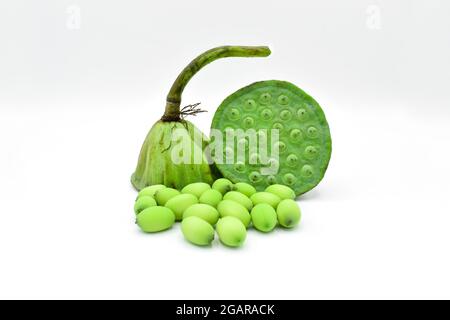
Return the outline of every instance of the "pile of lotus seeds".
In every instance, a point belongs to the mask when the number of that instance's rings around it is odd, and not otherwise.
[[[247,229],[251,225],[256,229],[262,232],[271,232],[278,224],[285,228],[293,228],[300,222],[301,216],[300,209],[295,201],[295,193],[291,188],[278,184],[268,186],[264,192],[257,192],[253,186],[243,182],[234,184],[228,179],[222,178],[215,181],[212,185],[200,182],[187,185],[181,191],[162,185],[155,185],[147,187],[141,190],[135,203],[136,223],[144,232],[151,233],[170,229],[176,221],[181,221],[181,229],[184,236],[191,243],[201,246],[209,246],[215,238],[216,230],[221,243],[232,248],[242,246],[246,239]]]

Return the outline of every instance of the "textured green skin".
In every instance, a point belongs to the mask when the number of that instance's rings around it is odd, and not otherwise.
[[[251,214],[253,227],[258,230],[264,232],[269,232],[273,230],[277,224],[278,220],[277,219],[277,214],[274,208],[270,204],[262,203],[257,205],[252,209]]]
[[[224,217],[231,216],[238,218],[243,223],[245,227],[248,227],[251,221],[251,217],[247,209],[242,205],[234,201],[230,200],[223,200],[218,204],[217,209],[219,213],[222,218]]]
[[[278,220],[281,225],[286,228],[292,228],[299,224],[301,217],[301,211],[297,203],[293,200],[289,199],[285,199],[280,202],[277,208],[277,214]]]
[[[155,206],[146,209],[137,215],[136,221],[138,225],[142,230],[149,233],[162,231],[171,228],[175,221],[175,216],[171,210],[167,208],[159,206]]]
[[[266,165],[256,164],[250,164],[246,155],[245,169],[241,172],[237,171],[232,164],[217,164],[218,168],[224,177],[234,182],[247,182],[253,184],[258,191],[264,190],[268,185],[276,183],[287,185],[293,189],[298,196],[314,188],[323,178],[330,160],[332,148],[332,142],[328,124],[321,108],[315,100],[293,84],[281,81],[273,80],[254,83],[237,91],[224,100],[215,114],[212,124],[212,129],[218,129],[225,133],[225,128],[244,129],[252,128],[256,130],[278,128],[280,123],[283,127],[280,131],[280,139],[286,146],[285,152],[280,152],[280,166],[278,174],[271,178],[263,176],[259,181],[251,181],[249,177],[251,172],[259,172],[261,167],[266,167]],[[271,119],[264,119],[261,113],[268,108],[272,113]],[[256,103],[255,107],[249,107],[243,104],[251,99]],[[299,138],[291,137],[292,129],[299,133]],[[239,113],[231,118],[230,111]],[[279,96],[284,96],[288,98],[288,104],[283,99]],[[270,97],[262,95],[270,93]],[[249,122],[248,117],[254,119]],[[301,112],[306,111],[306,115]]]
[[[222,194],[223,195],[228,192],[232,190],[233,186],[233,184],[230,180],[223,178],[219,178],[221,179],[218,179],[213,183],[212,188],[213,189],[220,191]]]
[[[180,189],[192,182],[205,182],[211,184],[215,178],[221,176],[215,165],[209,165],[204,152],[204,161],[200,164],[187,164],[175,165],[171,159],[172,146],[171,141],[173,129],[184,128],[192,140],[192,148],[200,148],[203,153],[209,141],[191,122],[180,119],[180,107],[183,90],[192,77],[201,69],[208,64],[218,59],[229,57],[265,57],[271,54],[269,48],[265,47],[226,46],[215,48],[205,52],[192,61],[180,74],[173,84],[166,100],[166,107],[165,112],[161,120],[154,124],[147,136],[141,149],[136,169],[131,178],[131,183],[138,191],[150,185],[162,184]],[[201,146],[197,146],[193,137],[198,134],[203,135],[203,142]]]
[[[233,191],[236,191],[241,193],[247,196],[247,197],[251,197],[253,194],[257,192],[257,190],[251,185],[247,183],[241,182],[239,182],[233,185]]]
[[[226,193],[223,198],[225,200],[231,200],[239,203],[245,207],[246,209],[250,211],[253,207],[253,204],[251,200],[245,195],[239,192],[235,191],[231,191],[227,193]]]
[[[276,195],[272,193],[266,192],[257,192],[250,197],[251,200],[255,206],[261,203],[265,203],[270,205],[274,208],[276,209],[281,200],[281,198]]]
[[[198,150],[199,154],[206,148],[209,139],[201,133],[190,121],[168,122],[158,121],[152,128],[146,138],[142,148],[136,170],[131,179],[133,186],[138,190],[157,184],[161,184],[166,186],[175,188],[180,190],[187,185],[194,182],[204,182],[210,184],[214,181],[215,177],[204,153],[201,164],[177,164],[173,163],[171,156],[174,146],[172,142],[172,133],[178,129],[185,130],[187,135],[191,138],[192,148]],[[194,138],[197,135],[202,135],[204,143],[201,145],[196,144]]]
[[[194,216],[198,217],[206,221],[212,225],[216,224],[219,218],[219,213],[216,208],[206,204],[194,204],[186,209],[183,214],[183,219],[186,219],[187,217]]]
[[[247,232],[246,228],[242,222],[238,218],[230,216],[222,218],[218,221],[216,228],[219,238],[223,244],[232,247],[238,247],[242,246],[245,241]]]
[[[213,240],[214,240],[215,234],[214,228],[207,222],[204,220],[195,216],[184,218],[181,224],[181,229],[185,239],[194,244],[201,246],[206,246],[210,245]]]
[[[181,191],[182,193],[187,194],[191,194],[197,197],[198,198],[206,191],[211,189],[211,187],[209,184],[201,182],[196,182],[198,183],[192,183],[184,187]]]
[[[181,194],[180,191],[177,190],[173,188],[166,188],[161,190],[160,190],[155,193],[155,198],[158,204],[158,205],[163,206],[172,198],[176,196]]]
[[[166,202],[165,206],[173,211],[176,217],[177,222],[178,221],[182,219],[184,211],[189,207],[193,205],[198,203],[198,201],[197,197],[191,194],[181,194],[172,198]]]
[[[134,207],[135,214],[138,214],[145,209],[149,208],[150,207],[157,206],[157,204],[154,198],[149,196],[140,196],[136,201]]]
[[[201,203],[210,205],[214,207],[218,207],[216,206],[221,202],[223,198],[222,194],[219,191],[212,189],[204,192],[199,199],[200,204]]]
[[[266,188],[265,192],[269,192],[274,194],[281,198],[282,200],[285,199],[295,199],[296,196],[294,191],[290,188],[284,185],[274,184],[276,185],[271,185]]]

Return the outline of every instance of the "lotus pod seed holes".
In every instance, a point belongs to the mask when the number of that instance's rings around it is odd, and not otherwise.
[[[240,126],[246,133],[249,129],[256,131],[256,149],[254,141],[248,140],[248,145],[241,140],[237,140],[233,150],[235,152],[245,146],[245,158],[230,164],[217,164],[217,167],[224,177],[230,179],[233,183],[240,182],[247,182],[255,186],[258,191],[263,191],[267,186],[277,183],[289,186],[299,195],[312,189],[323,179],[331,154],[331,138],[327,122],[322,110],[315,100],[292,84],[281,81],[263,81],[251,85],[239,90],[228,97],[224,101],[219,107],[213,119],[212,128],[219,130],[225,134],[226,128]],[[233,107],[240,111],[240,120],[232,121],[228,118],[228,114]],[[278,141],[272,138],[272,130],[276,130],[278,134]],[[278,170],[273,173],[272,169],[278,166]]]

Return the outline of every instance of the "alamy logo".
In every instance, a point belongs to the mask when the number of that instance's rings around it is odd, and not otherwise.
[[[67,13],[66,26],[69,30],[77,30],[81,29],[81,9],[79,6],[75,5],[70,5],[72,6],[67,7],[66,12]]]

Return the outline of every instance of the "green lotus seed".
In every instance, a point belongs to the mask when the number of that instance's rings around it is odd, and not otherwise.
[[[280,225],[287,228],[291,228],[295,226],[300,222],[301,216],[301,211],[298,205],[294,200],[290,199],[285,199],[280,202],[277,208],[277,215]]]
[[[147,196],[154,197],[156,192],[158,191],[166,188],[166,186],[159,184],[155,185],[149,186],[141,190],[138,194],[138,198],[142,196]]]
[[[226,193],[231,190],[232,190],[233,183],[229,180],[224,178],[219,178],[221,179],[218,179],[213,183],[212,188],[220,192],[221,192],[222,195]]]
[[[197,182],[199,183],[193,183],[186,186],[181,190],[181,193],[186,194],[192,194],[196,196],[198,198],[206,191],[212,188],[211,187],[209,184],[201,182]]]
[[[246,228],[242,222],[237,218],[230,216],[222,218],[218,221],[216,228],[220,241],[224,244],[231,247],[237,247],[242,246],[245,241],[247,232]]]
[[[215,235],[214,229],[209,223],[202,219],[198,217],[194,216],[190,216],[183,220],[181,224],[181,229],[185,239],[194,244],[201,246],[209,246],[214,239]]]
[[[239,192],[235,191],[231,191],[227,193],[226,193],[223,198],[225,200],[231,200],[236,202],[242,205],[249,211],[253,208],[253,204],[251,200],[245,195]]]
[[[242,222],[247,228],[251,220],[251,217],[247,209],[242,205],[234,201],[230,200],[222,200],[218,205],[217,210],[219,211],[220,217],[224,217],[231,216],[235,217],[242,221]]]
[[[251,212],[251,216],[253,225],[257,230],[264,232],[268,232],[272,231],[275,227],[277,223],[277,214],[274,208],[268,204],[264,203],[260,203],[253,208]]]
[[[157,204],[155,200],[152,197],[148,196],[140,196],[136,201],[134,207],[135,214],[138,214],[145,209],[149,208],[150,207],[157,206]]]
[[[256,193],[256,189],[251,185],[247,183],[241,182],[239,182],[235,184],[234,183],[233,190],[241,193],[249,197]]]
[[[279,184],[275,184],[266,188],[266,192],[272,193],[278,196],[281,200],[288,199],[295,199],[295,192],[290,188],[284,185]]]
[[[185,210],[183,214],[183,220],[189,217],[194,216],[198,217],[206,221],[212,225],[216,224],[219,218],[219,212],[213,207],[209,205],[205,204],[194,204]]]
[[[250,197],[255,207],[258,204],[262,203],[266,203],[270,205],[275,209],[281,200],[280,197],[272,193],[268,192],[258,192],[254,194]]]
[[[214,207],[218,207],[217,206],[222,200],[223,196],[222,195],[219,191],[212,189],[205,191],[201,196],[199,200],[200,203],[207,204]]]
[[[145,232],[149,233],[162,231],[171,228],[175,221],[175,216],[173,212],[169,209],[165,207],[158,206],[154,206],[146,209],[141,212],[137,215],[137,223],[140,228]]]
[[[184,211],[189,207],[199,202],[196,196],[195,196],[191,194],[179,194],[172,198],[166,202],[165,207],[166,207],[170,209],[174,212],[175,216],[178,221],[182,219]]]
[[[172,188],[165,188],[160,190],[155,193],[155,198],[158,204],[158,205],[163,206],[167,203],[167,201],[176,196],[180,194],[181,193],[177,190]]]

